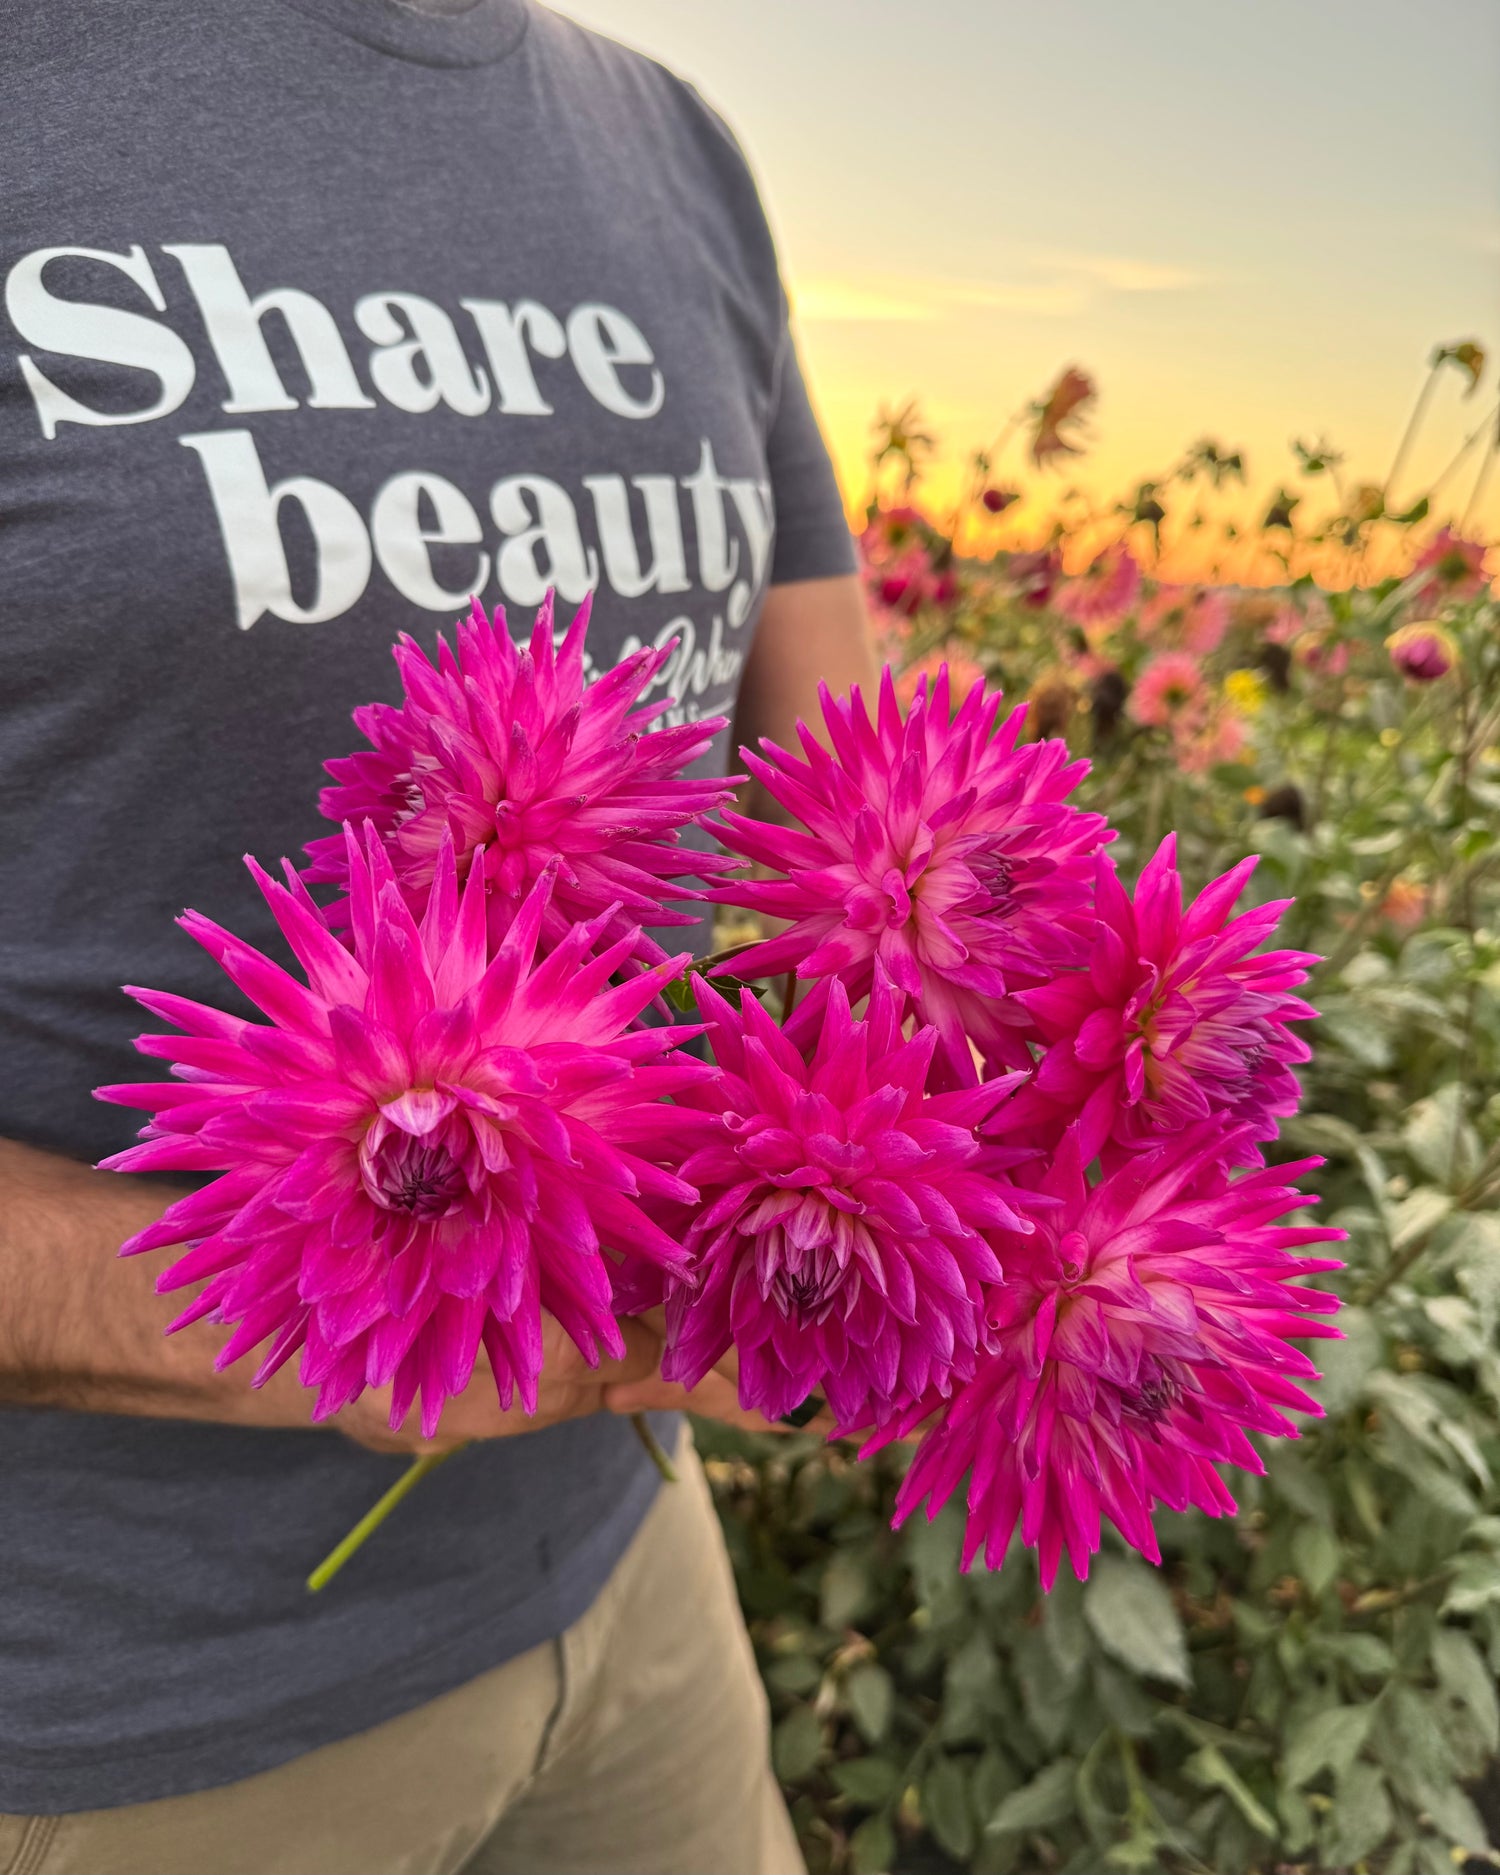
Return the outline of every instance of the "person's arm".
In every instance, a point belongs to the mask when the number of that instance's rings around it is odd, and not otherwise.
[[[261,1389],[251,1389],[252,1357],[219,1374],[213,1361],[229,1332],[202,1320],[169,1337],[165,1327],[188,1304],[189,1292],[157,1296],[153,1277],[180,1253],[170,1249],[121,1260],[117,1247],[160,1215],[181,1190],[163,1181],[98,1172],[65,1158],[0,1139],[0,1403],[89,1412],[214,1421],[251,1427],[308,1428],[314,1399],[289,1363]],[[401,1432],[389,1431],[389,1390],[372,1390],[324,1424],[376,1449],[405,1453],[443,1449],[468,1439],[521,1433],[600,1409],[604,1386],[649,1374],[659,1362],[660,1340],[643,1322],[625,1322],[627,1356],[591,1370],[556,1324],[544,1317],[545,1364],[537,1416],[502,1411],[481,1367],[467,1392],[450,1401],[436,1439],[422,1440],[414,1412]]]
[[[800,719],[822,740],[824,733],[817,692],[823,682],[836,696],[858,683],[868,707],[873,709],[878,678],[862,583],[857,573],[849,573],[773,586],[768,593],[743,675],[734,725],[735,744],[755,748],[763,736],[797,754],[796,722]],[[740,791],[739,810],[757,818],[775,818],[779,810],[754,783]]]

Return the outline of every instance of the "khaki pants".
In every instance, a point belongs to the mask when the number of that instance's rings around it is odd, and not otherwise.
[[[676,1486],[665,1486],[625,1556],[588,1613],[562,1636],[393,1721],[227,1787],[141,1805],[52,1817],[0,1816],[0,1875],[500,1875],[802,1875],[803,1863],[768,1761],[766,1707],[702,1468],[685,1439]]]

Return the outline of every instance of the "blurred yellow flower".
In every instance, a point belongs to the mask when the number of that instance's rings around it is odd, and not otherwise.
[[[1267,681],[1259,671],[1248,669],[1236,669],[1226,676],[1223,687],[1226,702],[1235,713],[1245,717],[1255,717],[1263,709],[1268,695]]]

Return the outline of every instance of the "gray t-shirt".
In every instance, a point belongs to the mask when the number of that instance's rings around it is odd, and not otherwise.
[[[261,942],[272,933],[238,856],[295,854],[316,833],[321,760],[356,747],[350,707],[398,691],[388,647],[403,628],[427,642],[478,593],[525,623],[549,583],[570,609],[594,587],[593,657],[603,667],[639,642],[682,640],[660,684],[691,714],[728,712],[767,584],[845,572],[853,563],[836,491],[790,344],[772,244],[743,157],[695,92],[654,64],[522,0],[483,0],[447,16],[366,0],[11,0],[0,93],[0,1133],[89,1160],[127,1143],[140,1116],[91,1102],[92,1085],[140,1076],[126,980],[228,1003],[227,984],[170,920],[188,903]],[[627,1426],[604,1417],[468,1452],[435,1475],[321,1598],[304,1593],[304,1573],[401,1469],[329,1433],[255,1432],[130,1418],[0,1412],[0,1811],[61,1811],[150,1799],[238,1778],[385,1719],[557,1634],[585,1610],[645,1514],[655,1480]]]

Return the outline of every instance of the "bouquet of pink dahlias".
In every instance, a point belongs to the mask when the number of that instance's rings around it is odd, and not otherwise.
[[[1296,1436],[1288,1411],[1320,1411],[1298,1384],[1316,1373],[1292,1340],[1329,1334],[1337,1299],[1297,1280],[1339,1265],[1297,1253],[1342,1232],[1274,1221],[1316,1201],[1288,1181],[1318,1163],[1266,1170],[1263,1155],[1299,1098],[1294,1069],[1309,1053],[1292,1024],[1316,1014],[1296,993],[1314,957],[1265,949],[1284,903],[1231,914],[1255,864],[1244,860],[1185,907],[1169,837],[1128,896],[1104,850],[1111,830],[1068,800],[1086,770],[1059,742],[1020,743],[1021,711],[997,725],[1000,698],[975,685],[953,709],[944,673],[901,712],[888,671],[872,719],[859,696],[822,699],[826,744],[803,728],[799,755],[772,746],[742,757],[791,822],[771,828],[725,813],[722,839],[763,869],[756,882],[717,885],[709,895],[789,920],[779,935],[726,959],[723,971],[788,973],[807,987],[776,1037],[780,1088],[763,1056],[752,1097],[725,1100],[721,1135],[693,1164],[726,1193],[688,1232],[689,1274],[667,1273],[670,1369],[689,1379],[731,1338],[739,1351],[742,1402],[775,1405],[822,1360],[821,1391],[845,1432],[868,1431],[867,1452],[926,1428],[897,1505],[898,1520],[925,1499],[932,1517],[967,1476],[970,1520],[965,1556],[1000,1566],[1017,1526],[1050,1587],[1062,1550],[1082,1577],[1106,1515],[1129,1544],[1156,1560],[1152,1507],[1233,1511],[1218,1463],[1263,1468],[1249,1432]],[[854,1133],[811,1098],[826,1054],[858,1101],[847,1007],[868,996],[867,1022],[932,1043],[927,1106],[959,1098],[973,1141],[1006,1157],[950,1162],[963,1179],[984,1179],[989,1220],[965,1218],[935,1134],[871,1203],[848,1176]],[[1001,1273],[981,1275],[976,1341],[919,1392],[899,1357],[921,1330],[871,1335],[868,1268],[950,1269],[926,1248],[956,1249],[943,1233],[966,1223],[982,1237]],[[917,1305],[930,1335],[949,1332],[961,1292],[953,1270],[942,1308]],[[885,1298],[888,1317],[911,1305],[909,1279]],[[1020,1214],[1020,1227],[993,1218],[999,1204]],[[885,1385],[868,1384],[879,1349]],[[776,1364],[745,1358],[765,1345]],[[821,1158],[800,1144],[818,1133]]]
[[[257,1385],[293,1358],[324,1419],[372,1387],[390,1386],[393,1428],[419,1403],[424,1435],[481,1371],[502,1402],[535,1411],[547,1313],[591,1362],[621,1349],[621,1316],[660,1308],[663,1377],[691,1388],[721,1363],[736,1374],[743,1405],[794,1423],[822,1405],[869,1449],[927,1428],[897,1507],[940,1506],[968,1475],[969,1546],[998,1566],[1017,1526],[1051,1580],[1063,1549],[1083,1574],[1105,1517],[1150,1556],[1152,1505],[1232,1509],[1218,1464],[1260,1465],[1249,1433],[1293,1433],[1312,1367],[1291,1341],[1323,1333],[1335,1299],[1296,1280],[1334,1265],[1296,1252],[1339,1233],[1275,1222],[1308,1202],[1263,1156],[1296,1099],[1306,955],[1263,951],[1280,906],[1230,916],[1250,861],[1183,908],[1169,841],[1128,896],[1104,852],[1110,828],[1070,799],[1087,769],[1058,741],[1022,741],[1024,718],[977,682],[954,708],[945,670],[902,707],[887,670],[875,706],[822,693],[822,733],[742,755],[789,822],[773,829],[726,810],[733,784],[686,776],[723,721],[660,729],[640,699],[669,651],[640,652],[586,687],[583,608],[558,643],[548,603],[523,649],[477,605],[433,663],[408,639],[397,650],[404,702],[355,712],[374,749],[332,761],[322,809],[344,824],[279,884],[248,862],[306,981],[195,913],[181,920],[267,1018],[253,1022],[150,989],[129,992],[178,1031],[139,1039],[173,1077],[98,1090],[153,1117],[114,1169],[219,1174],[124,1248],[186,1247],[159,1286],[203,1285],[174,1328],[208,1317],[230,1329],[221,1365],[260,1350]],[[721,958],[667,957],[646,928],[693,923],[692,900],[734,904],[787,921],[780,934]],[[356,1533],[365,1535],[431,1461],[423,1458]],[[692,826],[717,834],[727,852],[703,853],[681,839]]]

